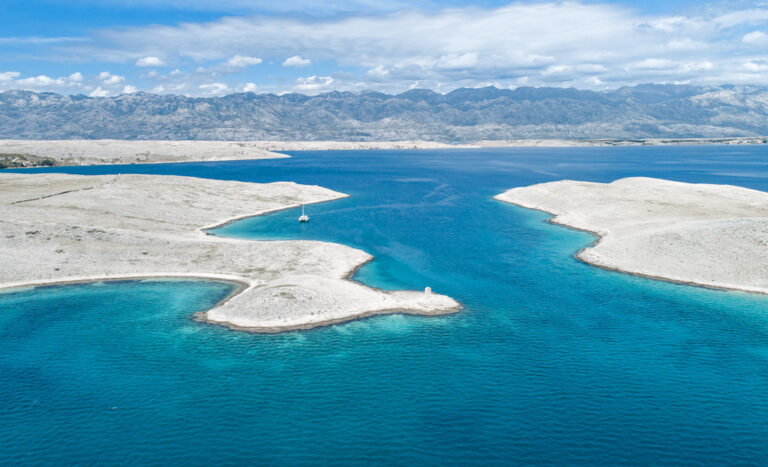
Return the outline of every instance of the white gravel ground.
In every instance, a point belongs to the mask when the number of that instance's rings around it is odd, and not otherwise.
[[[154,175],[86,176],[55,174],[24,174],[0,173],[0,288],[36,284],[90,280],[161,276],[217,278],[243,283],[244,290],[216,308],[203,314],[203,319],[236,328],[267,332],[307,328],[381,313],[402,312],[428,315],[455,312],[460,306],[448,296],[408,291],[380,291],[346,279],[355,269],[372,258],[367,253],[339,244],[311,241],[251,241],[208,236],[202,229],[234,219],[299,205],[338,199],[346,195],[323,188],[286,182],[261,184]]]
[[[596,233],[600,238],[597,244],[579,252],[578,257],[589,264],[644,276],[711,287],[768,293],[768,193],[727,185],[692,184],[647,178],[626,178],[608,184],[571,181],[560,181],[513,189],[497,196],[499,200],[552,213],[556,223]]]
[[[281,158],[290,157],[273,151],[302,150],[390,149],[430,149],[455,147],[447,144],[433,142],[415,141],[381,142],[339,142],[329,141],[307,142],[253,141],[243,142],[221,141],[138,141],[116,140],[0,140],[0,154],[20,154],[53,159],[59,165],[89,165],[112,164],[156,163],[239,160]]]

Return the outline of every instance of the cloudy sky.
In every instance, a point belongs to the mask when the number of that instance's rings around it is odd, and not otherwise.
[[[700,1],[520,1],[344,0],[2,0],[0,7],[0,90],[19,89],[102,96],[140,91],[205,96],[247,91],[320,93],[334,90],[399,92],[418,87],[444,92],[460,87],[570,86],[585,89],[605,89],[640,83],[747,84],[768,85],[768,1],[727,1],[707,3]]]

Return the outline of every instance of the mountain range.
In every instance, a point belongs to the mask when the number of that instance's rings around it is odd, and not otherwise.
[[[318,95],[241,93],[208,98],[138,93],[109,97],[93,97],[13,90],[0,93],[0,139],[129,139],[152,140],[301,140],[379,141],[420,140],[461,143],[483,140],[528,138],[551,139],[734,137],[768,135],[768,87],[740,86],[653,85],[649,84],[604,91],[593,91],[568,88],[462,88],[443,94],[419,88],[395,95],[372,92],[332,92]]]

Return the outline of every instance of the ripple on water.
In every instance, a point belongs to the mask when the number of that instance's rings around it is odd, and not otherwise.
[[[640,175],[710,183],[733,182],[768,191],[763,148],[750,146],[737,155],[722,155],[719,147],[669,147],[426,151],[298,152],[293,159],[174,165],[56,168],[78,173],[149,172],[256,181],[293,180],[350,193],[352,198],[312,206],[311,225],[299,226],[291,210],[227,225],[217,233],[252,238],[299,238],[341,242],[365,249],[377,258],[356,274],[356,278],[376,287],[423,289],[424,285],[459,299],[467,308],[458,314],[434,318],[388,315],[308,331],[258,336],[191,321],[190,314],[210,307],[230,292],[227,283],[158,280],[3,291],[0,304],[0,463],[15,463],[315,463],[332,460],[338,463],[461,464],[516,463],[581,464],[762,464],[768,456],[768,400],[763,396],[768,385],[768,301],[766,297],[668,284],[592,268],[571,257],[594,237],[544,223],[546,215],[494,202],[490,197],[509,188],[563,178],[602,181]],[[755,173],[754,177],[727,178],[701,171],[702,160],[713,173]]]

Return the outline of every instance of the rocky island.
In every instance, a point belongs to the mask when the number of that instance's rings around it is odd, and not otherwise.
[[[512,189],[495,197],[499,200],[551,213],[553,223],[595,233],[600,239],[595,244],[580,251],[577,256],[586,263],[605,268],[654,278],[715,288],[740,290],[768,294],[768,193],[730,185],[691,184],[650,178],[625,178],[607,184],[566,180]]]

